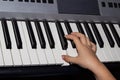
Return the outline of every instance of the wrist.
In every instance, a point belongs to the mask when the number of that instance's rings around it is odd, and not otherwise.
[[[116,80],[109,70],[107,69],[103,63],[99,62],[97,63],[95,64],[97,65],[93,65],[95,66],[89,69],[94,73],[94,74],[96,78],[96,80]]]
[[[89,70],[93,72],[97,72],[95,71],[101,68],[101,66],[104,66],[102,65],[104,64],[99,61],[96,61],[92,64],[90,64],[90,67],[88,67]]]

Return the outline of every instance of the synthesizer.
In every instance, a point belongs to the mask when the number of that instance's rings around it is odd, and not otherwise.
[[[61,76],[70,75],[87,74],[94,75],[89,71],[81,68],[76,65],[71,64],[67,63],[63,60],[62,59],[61,55],[66,54],[64,55],[77,56],[77,52],[75,46],[69,41],[64,38],[64,36],[73,32],[79,32],[87,36],[91,41],[97,45],[97,52],[96,54],[100,60],[102,62],[112,71],[114,76],[119,78],[118,76],[120,72],[119,68],[120,66],[120,25],[120,1],[118,0],[109,0],[111,1],[105,0],[91,0],[93,1],[85,0],[30,0],[0,0],[0,78],[11,77],[40,77]]]

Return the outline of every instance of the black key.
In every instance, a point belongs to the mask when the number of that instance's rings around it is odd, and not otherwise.
[[[46,48],[46,44],[43,34],[41,27],[38,20],[36,20],[34,21],[37,32],[39,40],[41,47],[41,48],[45,49]]]
[[[64,37],[65,35],[63,31],[62,27],[59,21],[56,21],[56,26],[59,37],[61,44],[63,50],[66,50],[68,48],[68,44],[66,38]]]
[[[45,20],[44,19],[43,23],[45,30],[48,40],[50,47],[51,48],[55,48],[55,43],[50,29],[48,22]]]
[[[70,34],[73,32],[68,21],[64,21],[65,26],[67,30],[67,33]],[[76,47],[73,41],[71,41],[72,47],[75,48],[76,48]]]
[[[6,19],[3,19],[1,20],[3,32],[5,40],[6,47],[7,49],[11,49],[12,47],[11,41],[9,33],[7,24]]]
[[[87,22],[83,22],[85,29],[90,40],[91,41],[95,44],[96,44],[96,42],[93,35]]]
[[[26,25],[29,37],[31,44],[32,48],[35,49],[37,48],[37,46],[35,38],[31,24],[29,20],[24,21],[26,22]]]
[[[113,39],[105,23],[101,23],[103,29],[106,36],[111,47],[114,47],[115,44]]]
[[[18,25],[15,19],[12,19],[12,23],[14,32],[15,37],[17,46],[18,49],[22,49],[22,42],[20,34],[18,27]]]
[[[83,29],[81,24],[79,23],[81,22],[76,22],[77,27],[79,32],[85,35],[85,33]]]
[[[95,24],[96,23],[91,23],[91,26],[95,35],[97,40],[100,47],[101,48],[103,48],[104,44],[104,43],[98,30]]]
[[[114,37],[116,41],[118,46],[120,47],[120,39],[118,34],[115,28],[112,23],[109,23],[109,26]]]
[[[65,26],[67,30],[67,33],[70,34],[73,32],[68,21],[64,21]]]

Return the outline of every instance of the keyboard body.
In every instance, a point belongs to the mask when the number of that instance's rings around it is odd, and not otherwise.
[[[16,0],[11,1],[7,0],[0,0],[0,20],[1,22],[3,18],[8,21],[11,21],[13,18],[20,22],[25,22],[26,20],[30,20],[30,22],[32,22],[36,20],[36,19],[40,21],[38,22],[42,22],[43,20],[47,20],[47,22],[54,23],[55,23],[56,20],[60,21],[62,24],[66,20],[70,23],[74,23],[77,21],[82,22],[86,22],[90,24],[93,22],[96,24],[101,24],[101,22],[104,22],[106,24],[111,23],[115,25],[113,26],[117,25],[117,32],[120,39],[120,32],[119,34],[120,28],[120,26],[118,29],[118,27],[120,23],[120,15],[119,7],[120,1],[113,1],[109,2],[106,0],[102,0],[96,1],[98,0],[93,0],[92,2],[88,0],[79,0],[81,1],[73,0],[63,0],[63,2],[60,0],[38,0],[38,2],[33,0],[33,2],[28,0],[28,1],[20,0],[22,1]],[[89,80],[94,80],[94,76],[91,72],[76,65],[70,65],[64,66],[56,64],[45,65],[35,64],[33,64],[28,65],[4,65],[0,66],[0,78],[3,79],[9,79],[7,78],[16,79],[30,79],[28,80],[37,79],[41,79],[45,80],[52,79],[74,79],[82,79],[86,80],[91,79]],[[112,49],[109,44],[105,44],[107,46],[106,51],[102,51],[103,53],[107,53],[107,55],[99,55],[105,57],[100,59],[108,68],[118,80],[120,79],[119,77],[120,75],[120,53],[119,55],[120,48],[117,44],[115,39],[114,38],[115,45]],[[111,8],[110,4],[114,5]],[[115,55],[112,54],[115,50]],[[99,48],[98,41],[97,44],[98,48]],[[86,4],[88,6],[86,6],[82,4]],[[115,6],[117,3],[117,9]],[[112,37],[114,37],[112,33],[111,31]],[[106,38],[102,40],[107,40],[107,38]],[[111,54],[109,55],[109,53],[111,50]],[[102,49],[105,50],[104,47]],[[101,51],[101,49],[99,49],[99,51]]]

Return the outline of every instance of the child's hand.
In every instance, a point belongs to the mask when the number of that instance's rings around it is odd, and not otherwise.
[[[96,55],[96,45],[89,40],[86,36],[80,33],[75,32],[70,34],[65,36],[68,40],[73,40],[76,46],[77,52],[78,52],[78,56],[74,57],[67,55],[62,55],[62,56],[65,61],[70,63],[77,64],[82,67],[85,68],[86,68],[92,71],[95,75],[96,80],[116,80],[112,74],[110,72],[104,65],[105,64],[102,64],[99,60]]]
[[[71,40],[73,40],[76,46],[77,52],[78,52],[78,56],[74,57],[66,55],[64,55],[62,56],[65,61],[68,62],[80,65],[81,66],[84,68],[88,68],[88,69],[92,67],[96,62],[97,61],[99,61],[96,55],[96,45],[89,40],[86,36],[80,33],[75,32],[73,33],[72,33],[68,35],[64,36],[68,39]]]

